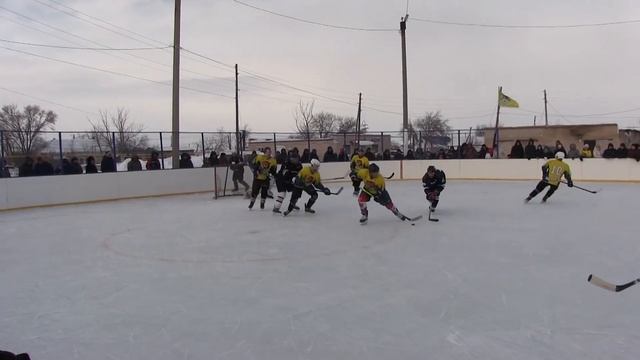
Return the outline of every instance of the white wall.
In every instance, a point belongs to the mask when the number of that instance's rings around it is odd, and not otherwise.
[[[197,168],[195,169],[110,173],[102,174],[55,176],[0,179],[0,210],[116,199],[214,191],[214,177],[212,168]],[[376,162],[385,176],[395,173],[394,179],[421,179],[428,165],[433,165],[445,171],[448,179],[534,180],[541,178],[541,170],[544,160],[481,159],[483,160],[432,160],[388,161]],[[582,162],[578,160],[566,160],[571,167],[574,180],[581,181],[629,181],[640,182],[640,163],[630,159],[588,159]],[[343,181],[348,181],[349,163],[324,163],[320,169],[323,179],[346,176]],[[224,168],[218,168],[218,188],[222,188],[224,184],[225,172]],[[251,183],[252,173],[246,168],[245,173],[245,181]],[[231,171],[228,175],[227,189],[232,189]]]

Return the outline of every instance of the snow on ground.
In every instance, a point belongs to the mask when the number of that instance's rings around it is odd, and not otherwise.
[[[59,207],[0,213],[0,349],[31,353],[33,359],[281,359],[631,359],[640,357],[640,313],[637,309],[640,288],[631,288],[621,293],[610,293],[585,282],[591,272],[616,282],[626,282],[640,275],[638,235],[638,185],[582,184],[605,189],[597,196],[563,186],[547,204],[521,202],[536,182],[451,182],[443,195],[438,224],[422,220],[415,226],[401,222],[375,203],[371,203],[369,225],[358,225],[358,208],[347,187],[340,196],[320,197],[315,215],[275,216],[269,211],[247,211],[247,201],[238,197],[213,200],[206,194]],[[388,189],[399,208],[411,216],[426,209],[419,182],[391,182]]]

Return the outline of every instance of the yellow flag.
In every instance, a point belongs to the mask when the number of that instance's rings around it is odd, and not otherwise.
[[[519,105],[517,101],[502,93],[501,89],[499,92],[499,105],[502,107],[515,108],[519,108]]]

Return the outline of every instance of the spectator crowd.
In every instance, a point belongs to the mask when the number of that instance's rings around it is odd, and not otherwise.
[[[611,142],[603,152],[598,145],[593,149],[589,143],[584,143],[580,148],[575,144],[570,144],[567,150],[559,140],[553,147],[535,143],[533,139],[529,139],[525,147],[520,140],[515,141],[508,156],[511,159],[532,159],[553,158],[557,152],[564,152],[566,157],[570,159],[603,158],[611,159],[616,158],[630,158],[640,161],[640,153],[639,144],[633,144],[628,148],[623,142],[617,148]],[[93,156],[87,156],[84,167],[78,157],[64,158],[55,167],[43,156],[32,157],[26,156],[18,168],[18,177],[55,175],[86,174],[105,173],[118,171],[116,161],[109,150],[102,157],[99,168]],[[491,150],[484,144],[479,147],[464,143],[457,147],[441,147],[434,150],[426,150],[420,147],[414,150],[408,150],[405,156],[400,149],[386,149],[381,153],[374,153],[370,147],[366,148],[365,155],[370,161],[429,159],[483,159],[492,157]],[[349,162],[354,153],[348,155],[343,147],[336,152],[330,145],[321,158],[316,149],[303,149],[301,155],[298,148],[294,148],[288,151],[284,148],[274,154],[278,164],[283,164],[293,151],[298,155],[303,163],[308,163],[312,159],[317,159],[323,162]],[[257,154],[257,150],[245,157],[212,151],[204,161],[203,167],[234,166],[245,163],[250,163]],[[127,171],[160,170],[164,168],[159,152],[153,150],[144,163],[138,155],[132,155],[126,164]],[[189,153],[185,152],[180,155],[179,168],[195,168]],[[11,177],[7,162],[4,158],[0,158],[0,177]]]

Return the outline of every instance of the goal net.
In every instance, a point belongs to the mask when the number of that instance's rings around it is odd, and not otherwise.
[[[213,167],[214,179],[214,198],[217,199],[221,197],[236,196],[248,196],[247,193],[250,193],[253,179],[253,174],[249,166],[244,166],[243,170],[235,169],[231,166],[227,165],[228,166],[219,166]]]

